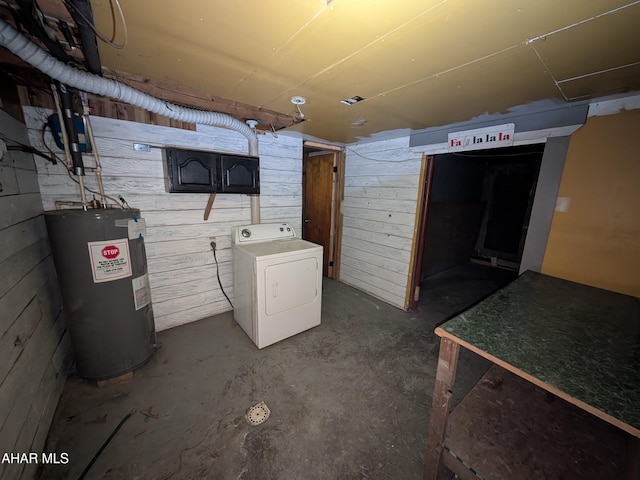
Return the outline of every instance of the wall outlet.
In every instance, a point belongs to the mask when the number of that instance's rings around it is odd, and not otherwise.
[[[565,213],[569,211],[570,202],[571,198],[569,197],[558,197],[556,201],[555,210],[555,211]]]
[[[215,249],[217,245],[216,237],[214,236],[210,236],[209,239],[209,244],[211,245],[213,242],[213,248]]]

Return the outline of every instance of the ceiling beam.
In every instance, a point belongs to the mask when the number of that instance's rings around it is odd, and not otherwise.
[[[103,68],[103,76],[119,81],[145,93],[169,102],[198,109],[207,110],[223,113],[244,121],[251,119],[258,121],[258,130],[275,131],[292,126],[301,121],[297,117],[238,102],[225,98],[205,94],[189,87],[174,85],[156,81],[143,76]]]

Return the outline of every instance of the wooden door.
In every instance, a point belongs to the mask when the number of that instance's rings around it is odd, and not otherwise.
[[[334,188],[334,171],[335,153],[306,156],[304,169],[303,202],[303,227],[302,238],[309,241],[323,246],[323,275],[327,277],[330,273],[330,260],[332,256],[332,230],[332,211]]]

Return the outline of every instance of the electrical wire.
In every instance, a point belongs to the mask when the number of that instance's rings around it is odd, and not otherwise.
[[[225,291],[222,284],[220,277],[219,270],[219,266],[216,254],[216,246],[215,242],[211,242],[211,246],[213,253],[216,266],[216,274],[219,285],[222,292],[226,298],[230,305],[233,310],[235,308],[234,307],[231,301]]]
[[[397,164],[410,162],[413,163],[420,163],[420,158],[413,158],[401,160],[380,159],[376,158],[368,157],[359,153],[353,149],[345,146],[345,150],[347,150],[360,157],[364,159],[377,162]]]
[[[20,151],[37,155],[47,160],[53,164],[57,164],[57,160],[47,155],[32,147],[21,144],[17,146],[7,146],[7,151]]]
[[[20,151],[37,155],[49,161],[54,165],[58,163],[58,159],[55,154],[50,156],[35,148],[29,145],[26,145],[13,139],[9,138],[4,135],[0,135],[3,141],[8,142],[12,142],[16,145],[7,145],[7,151]]]
[[[484,154],[475,154],[472,152],[467,153],[455,152],[444,152],[443,154],[464,157],[474,157],[478,158],[487,157],[499,157],[524,156],[534,154],[539,152],[506,153]],[[419,161],[419,159],[413,158],[401,160],[378,159],[376,158],[368,157],[359,153],[351,148],[345,146],[344,148],[354,154],[364,159],[377,162],[392,164],[397,164],[410,162],[414,163]]]
[[[114,43],[116,29],[115,16],[113,19],[113,34],[111,39],[98,30],[93,21],[85,17],[72,3],[65,1],[67,8],[73,8],[78,14],[87,24],[96,35],[100,39],[112,47],[121,50],[127,46],[128,40],[128,29],[125,17],[121,6],[119,0],[110,0],[111,9],[113,14],[113,5],[115,2],[123,27],[124,41],[120,44]]]

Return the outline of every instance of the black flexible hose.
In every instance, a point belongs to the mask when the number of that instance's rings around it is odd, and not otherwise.
[[[120,422],[116,427],[97,452],[83,471],[78,478],[78,480],[83,480],[86,475],[99,457],[113,438],[124,424],[131,416],[137,412],[137,409],[132,409]]]

